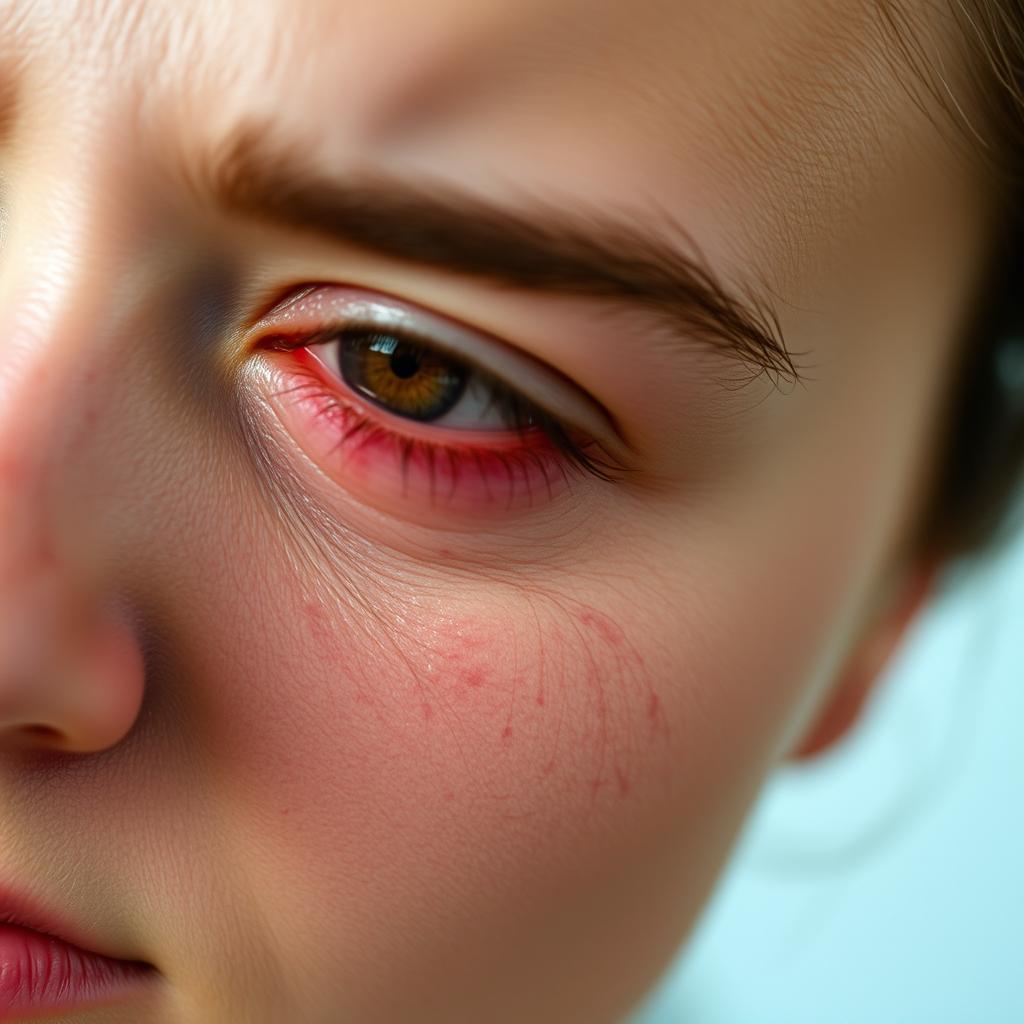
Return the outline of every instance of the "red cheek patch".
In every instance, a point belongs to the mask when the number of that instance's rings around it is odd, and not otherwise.
[[[661,690],[671,680],[648,665],[664,663],[664,646],[655,626],[639,615],[618,616],[591,603],[519,590],[477,602],[488,614],[452,615],[450,600],[427,603],[376,595],[366,586],[367,607],[381,612],[358,615],[308,594],[296,604],[301,631],[322,665],[331,665],[322,712],[333,724],[333,741],[365,779],[404,779],[399,791],[412,795],[424,813],[433,803],[511,821],[574,811],[585,815],[606,804],[647,799],[654,787],[667,785],[676,755]]]
[[[614,648],[621,648],[625,642],[625,636],[621,628],[617,625],[606,615],[591,608],[584,608],[578,615],[579,622],[584,626],[597,632],[605,643]],[[638,654],[634,655],[642,664],[642,657]]]
[[[625,629],[607,613],[587,604],[561,601],[543,616],[532,606],[529,614],[495,619],[474,618],[446,619],[431,630],[431,642],[417,686],[421,701],[426,694],[434,713],[422,717],[446,748],[456,749],[476,787],[486,778],[501,778],[501,799],[509,799],[509,793],[555,784],[579,786],[589,801],[629,798],[646,775],[654,746],[668,739],[668,727],[661,700],[642,654]],[[451,760],[444,769],[452,790],[459,789]]]

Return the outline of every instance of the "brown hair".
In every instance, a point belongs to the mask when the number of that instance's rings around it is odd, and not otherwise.
[[[938,105],[949,117],[945,128],[955,126],[955,140],[988,173],[983,177],[997,190],[1004,210],[999,237],[994,239],[984,286],[963,345],[946,422],[945,453],[924,511],[919,552],[931,557],[950,558],[980,552],[1004,536],[1024,463],[1024,0],[941,0],[911,11],[904,0],[875,0],[911,92],[930,110]],[[962,66],[950,72],[928,52],[926,29],[942,18],[951,19],[964,46]]]

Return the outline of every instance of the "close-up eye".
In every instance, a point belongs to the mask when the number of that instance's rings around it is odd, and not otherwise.
[[[613,451],[613,426],[595,401],[561,375],[498,340],[394,298],[348,288],[321,288],[302,292],[279,312],[261,319],[259,346],[273,363],[275,380],[270,398],[298,443],[329,476],[366,498],[464,514],[510,512],[550,503],[583,478],[612,482],[623,466]]]

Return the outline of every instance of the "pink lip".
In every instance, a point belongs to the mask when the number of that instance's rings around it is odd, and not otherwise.
[[[158,973],[152,965],[106,955],[87,949],[88,938],[72,926],[61,921],[11,890],[0,886],[0,1021],[20,1019],[60,1009],[71,1009],[110,1001],[151,982]]]

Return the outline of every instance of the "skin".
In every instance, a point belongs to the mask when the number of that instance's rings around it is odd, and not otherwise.
[[[240,3],[9,1],[0,6],[0,66],[10,82],[0,160],[0,521],[0,873],[83,922],[117,955],[151,961],[163,976],[148,1000],[73,1018],[93,1021],[614,1022],[644,994],[690,930],[765,774],[874,673],[921,577],[903,555],[928,476],[947,377],[989,234],[990,217],[973,174],[950,154],[948,138],[897,82],[872,5],[795,0],[765,6],[733,0],[640,3],[298,0]],[[439,508],[371,477],[324,471],[279,396],[283,355],[260,349],[260,319],[286,290],[316,282],[377,290],[487,333],[590,393],[635,442],[634,472],[625,482],[575,478],[567,490],[523,510]],[[204,190],[202,164],[238,123],[251,119],[335,176],[370,170],[457,186],[511,207],[533,195],[557,204],[627,206],[652,233],[669,210],[726,280],[763,282],[806,379],[798,387],[758,377],[736,387],[735,361],[701,343],[670,347],[658,327],[584,298],[535,294],[365,252],[221,211]],[[954,39],[930,40],[955,66]]]

